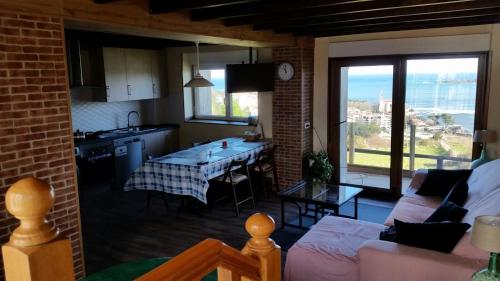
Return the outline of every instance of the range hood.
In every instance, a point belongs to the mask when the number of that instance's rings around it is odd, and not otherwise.
[[[68,72],[70,87],[80,87],[101,88],[105,88],[105,81],[102,69],[103,69],[103,59],[102,48],[93,46],[88,46],[82,43],[80,39],[76,37],[68,37],[66,41],[67,54],[68,68]]]

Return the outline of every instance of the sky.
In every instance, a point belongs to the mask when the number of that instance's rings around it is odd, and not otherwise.
[[[459,59],[430,59],[408,60],[407,65],[407,73],[453,73],[476,72],[478,67],[478,58],[461,58]],[[381,65],[379,66],[367,66],[349,67],[349,75],[385,74],[391,74],[393,71],[393,65]]]
[[[211,78],[217,79],[224,78],[225,78],[225,70],[223,69],[220,69],[216,70],[211,70],[211,74],[210,72]]]

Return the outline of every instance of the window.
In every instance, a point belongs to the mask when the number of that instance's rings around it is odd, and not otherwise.
[[[206,119],[246,121],[249,116],[258,116],[258,92],[226,93],[225,88],[225,69],[204,69],[202,68],[199,73],[214,84],[214,87],[200,88],[194,88],[194,113],[195,119]]]

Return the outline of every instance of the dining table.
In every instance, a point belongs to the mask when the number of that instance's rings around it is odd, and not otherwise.
[[[272,143],[267,140],[247,141],[243,138],[237,137],[232,137],[197,146],[146,161],[141,167],[134,171],[124,185],[124,191],[140,190],[155,191],[160,191],[171,194],[180,195],[191,196],[206,204],[207,202],[207,193],[209,186],[209,180],[222,175],[233,160],[240,160],[249,158],[249,165],[255,162],[260,152],[270,147]],[[223,147],[223,143],[227,144]]]

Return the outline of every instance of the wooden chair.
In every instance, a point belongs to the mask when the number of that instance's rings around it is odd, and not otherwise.
[[[151,201],[151,196],[152,198],[153,194],[159,194],[161,197],[167,213],[168,213],[169,209],[168,198],[167,200],[167,195],[165,192],[153,190],[147,190],[147,196],[146,209],[149,209]]]
[[[211,139],[207,139],[206,141],[200,142],[194,142],[192,143],[192,147],[195,147],[201,145],[207,144],[212,142]]]
[[[266,177],[271,177],[272,183],[276,188],[276,191],[280,191],[278,180],[278,176],[276,167],[275,162],[275,152],[278,146],[273,144],[273,147],[264,150],[259,153],[257,157],[255,167],[254,165],[253,171],[259,174],[261,178],[263,186],[265,183]],[[268,189],[264,187],[265,191]]]
[[[253,190],[250,178],[248,163],[250,159],[250,155],[249,157],[243,160],[233,160],[230,164],[226,169],[224,175],[213,179],[218,182],[231,185],[235,204],[236,215],[239,216],[239,206],[244,203],[251,200],[254,208],[255,208],[255,202]],[[250,195],[244,199],[238,201],[238,199],[236,187],[245,181],[249,182],[248,183],[249,191]],[[235,172],[236,170],[240,170],[244,172],[244,174]]]

